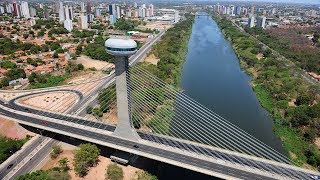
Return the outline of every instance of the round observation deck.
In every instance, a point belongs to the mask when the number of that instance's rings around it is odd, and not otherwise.
[[[135,54],[137,50],[137,44],[134,40],[128,39],[127,40],[123,39],[109,39],[105,41],[105,46],[107,53],[108,53],[112,55],[119,56],[129,56]]]

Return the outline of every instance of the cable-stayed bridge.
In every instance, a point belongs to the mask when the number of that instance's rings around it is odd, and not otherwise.
[[[53,89],[45,89],[34,92],[30,91],[17,93],[7,92],[0,102],[0,115],[23,124],[106,146],[142,156],[185,168],[217,177],[228,179],[234,178],[245,179],[311,179],[320,173],[297,167],[286,157],[229,122],[219,115],[203,106],[185,94],[179,89],[167,84],[162,80],[150,73],[142,66],[135,66],[124,71],[113,73],[107,77],[97,80],[93,80],[76,85],[60,87]],[[71,114],[87,101],[98,98],[100,103],[100,108],[105,114],[106,119],[116,111],[120,112],[119,97],[118,90],[113,82],[120,76],[126,79],[125,90],[127,94],[125,104],[129,116],[128,121],[130,126],[125,133],[122,128],[115,133],[121,124],[119,118],[117,124],[104,123],[101,118],[94,116],[81,117]],[[23,103],[25,98],[51,93],[53,92],[61,92],[56,101],[41,107],[30,106]],[[108,87],[101,92],[100,96],[94,96],[104,87]],[[67,105],[67,109],[60,108]]]

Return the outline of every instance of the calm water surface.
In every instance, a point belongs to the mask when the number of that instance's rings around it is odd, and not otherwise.
[[[217,25],[210,17],[203,16],[201,17],[196,17],[188,46],[188,52],[186,61],[183,68],[181,88],[185,90],[185,93],[197,101],[247,132],[279,151],[283,152],[279,139],[274,136],[272,129],[272,120],[261,106],[249,84],[250,79],[241,69],[237,58],[229,42],[227,41]],[[205,123],[200,121],[199,123]]]

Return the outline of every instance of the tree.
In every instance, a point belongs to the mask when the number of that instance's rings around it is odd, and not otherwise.
[[[84,65],[82,64],[77,64],[77,69],[80,71],[84,70]]]
[[[150,172],[139,170],[141,171],[138,171],[136,172],[135,177],[134,179],[137,180],[157,180],[157,177],[156,176],[149,173]]]
[[[296,103],[294,103],[298,106],[303,105],[310,105],[312,102],[312,97],[307,94],[303,94],[299,96],[298,96],[296,100]]]
[[[8,69],[16,68],[17,67],[16,64],[10,61],[4,61],[0,63],[1,68]]]
[[[97,163],[98,157],[100,153],[100,150],[96,147],[98,146],[94,145],[88,143],[86,144],[82,144],[78,147],[81,147],[77,150],[76,150],[74,158],[74,169],[77,174],[81,177],[85,175],[87,172],[89,167],[91,167]]]
[[[91,106],[87,106],[86,111],[87,114],[91,114],[93,109],[93,107]]]
[[[68,161],[69,163],[68,158],[66,158],[66,157],[58,161],[59,163],[59,168],[63,171],[68,171],[69,170],[68,163]]]
[[[293,126],[298,127],[305,126],[309,124],[310,122],[310,118],[307,114],[307,107],[303,106],[299,106],[295,108],[293,114],[291,121]]]
[[[34,83],[37,77],[37,74],[34,72],[33,72],[29,75],[28,79],[31,84]]]
[[[122,180],[123,178],[123,171],[121,167],[117,166],[118,165],[114,163],[109,165],[108,164],[106,176],[106,180]]]
[[[7,72],[4,74],[10,81],[13,80],[21,78],[26,78],[26,75],[23,69],[17,68],[13,69],[12,69]]]
[[[23,38],[26,39],[29,37],[29,34],[23,34]]]
[[[51,158],[53,159],[57,158],[60,153],[62,153],[63,150],[62,150],[60,145],[54,145],[52,148],[52,152],[50,154]]]
[[[58,58],[59,56],[57,52],[56,51],[53,55],[54,58]]]

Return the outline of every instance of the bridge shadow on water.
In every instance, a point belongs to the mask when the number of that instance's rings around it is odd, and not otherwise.
[[[206,180],[219,179],[213,177],[196,172],[168,164],[143,157],[138,157],[134,162],[130,162],[128,165],[141,169],[145,170],[154,175],[159,179],[177,179],[192,180],[197,179]],[[41,130],[41,134],[44,136],[53,138],[54,139],[71,145],[78,146],[84,143],[89,143],[91,142],[84,141],[79,139],[73,138],[59,134],[47,131]],[[108,158],[118,150],[111,148],[95,144],[100,149],[101,153],[100,155]],[[20,124],[23,128],[28,130],[37,134],[40,134],[40,130],[26,125]],[[104,171],[100,173],[105,173]]]

